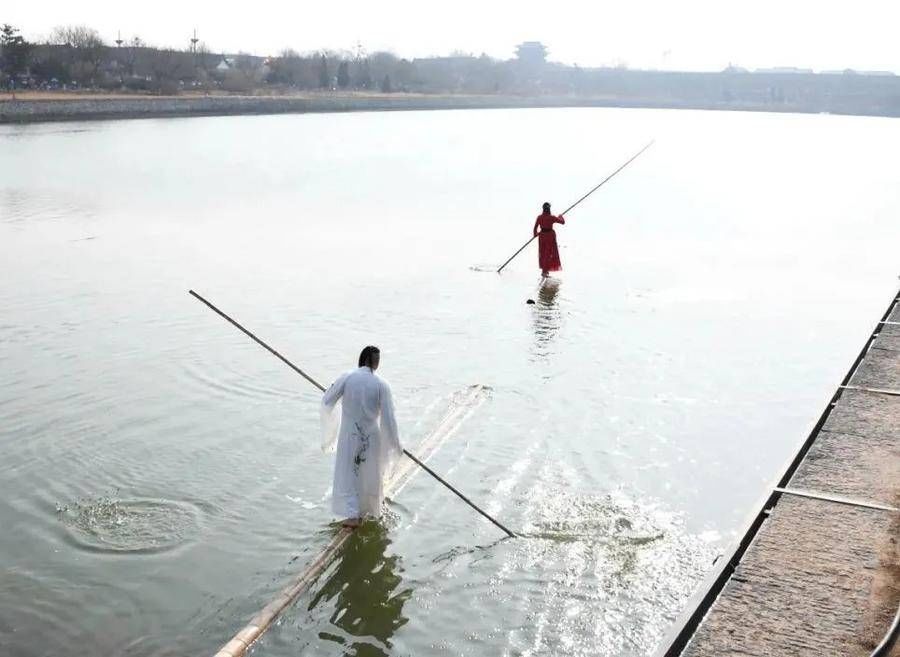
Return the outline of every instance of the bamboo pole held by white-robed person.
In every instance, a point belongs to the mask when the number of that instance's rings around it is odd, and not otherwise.
[[[189,289],[189,293],[253,340],[278,358],[288,366],[321,391],[325,392],[325,387],[315,380],[273,348],[271,347],[195,291]],[[515,538],[517,535],[475,504],[467,497],[432,470],[410,452],[404,448],[402,452],[435,479],[461,499],[468,505],[503,531],[511,538]]]

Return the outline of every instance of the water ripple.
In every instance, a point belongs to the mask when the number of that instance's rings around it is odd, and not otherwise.
[[[202,528],[202,512],[198,506],[180,501],[153,499],[117,499],[104,497],[97,499],[86,499],[57,507],[57,513],[61,522],[66,526],[71,543],[80,549],[93,552],[147,554],[156,553],[172,550],[196,539]]]

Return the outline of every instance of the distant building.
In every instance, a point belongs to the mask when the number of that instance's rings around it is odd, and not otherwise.
[[[532,66],[540,66],[545,64],[548,52],[546,47],[540,42],[534,41],[529,41],[519,44],[516,48],[516,56],[519,62],[525,65]]]

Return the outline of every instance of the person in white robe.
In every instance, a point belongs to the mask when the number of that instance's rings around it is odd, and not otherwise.
[[[366,515],[379,519],[382,510],[384,478],[390,474],[394,464],[403,453],[390,386],[375,373],[380,363],[380,350],[376,347],[367,345],[360,355],[358,368],[341,376],[324,394],[321,407],[321,414],[324,439],[323,450],[336,452],[333,482],[332,510],[343,519],[343,526],[356,527]]]

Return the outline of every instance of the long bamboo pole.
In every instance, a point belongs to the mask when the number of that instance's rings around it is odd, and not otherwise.
[[[325,387],[319,383],[290,361],[240,324],[193,290],[188,292],[257,343],[274,355],[309,382],[321,391],[325,392]],[[476,511],[503,531],[510,537],[516,538],[516,534],[503,525],[475,504],[468,498],[428,467],[411,453],[404,448],[403,453],[417,464]]]

